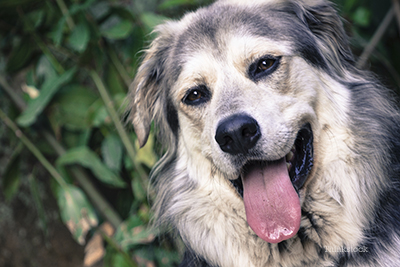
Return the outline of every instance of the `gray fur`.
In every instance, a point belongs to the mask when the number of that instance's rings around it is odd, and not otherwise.
[[[180,21],[167,22],[156,29],[158,36],[147,51],[142,64],[131,87],[130,120],[133,124],[141,146],[145,144],[149,133],[151,121],[155,120],[160,140],[168,149],[151,174],[157,195],[154,206],[156,227],[171,227],[177,231],[190,251],[184,262],[190,266],[387,266],[397,266],[400,261],[400,217],[399,158],[400,144],[397,136],[400,131],[398,111],[390,101],[385,89],[367,72],[356,69],[340,19],[331,5],[324,1],[281,1],[267,0],[247,1],[217,1],[210,6],[188,14]],[[304,123],[310,123],[314,132],[315,163],[309,178],[299,193],[302,211],[301,228],[296,236],[278,244],[269,244],[258,237],[247,224],[242,200],[230,182],[238,177],[240,168],[251,159],[276,160],[283,157],[290,151],[297,133]],[[249,155],[236,157],[222,152],[214,140],[216,128],[220,121],[236,113],[248,113],[259,121],[263,136]],[[282,57],[279,67],[273,74],[258,81],[250,80],[247,66],[265,54]],[[206,85],[211,95],[210,101],[198,107],[187,106],[181,101],[186,91],[198,85]]]

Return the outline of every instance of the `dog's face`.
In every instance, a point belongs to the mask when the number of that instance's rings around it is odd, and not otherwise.
[[[230,32],[225,33],[223,42],[214,44],[204,41],[204,45],[189,52],[181,66],[182,70],[176,82],[171,89],[171,101],[176,108],[183,141],[188,150],[200,152],[214,164],[230,180],[238,178],[242,167],[250,160],[274,161],[281,159],[291,151],[299,131],[304,125],[316,123],[315,103],[317,95],[316,84],[310,84],[310,81],[316,80],[307,62],[290,49],[290,43],[278,42],[268,38],[249,35],[236,35],[233,27]],[[210,53],[209,47],[217,45],[218,50]],[[298,74],[299,69],[309,77],[306,78]],[[236,134],[235,130],[242,132]]]
[[[312,128],[317,128],[316,102],[319,85],[312,82],[317,80],[309,64],[300,56],[298,51],[291,49],[294,45],[289,41],[277,41],[270,37],[247,34],[246,24],[242,34],[237,35],[237,25],[232,25],[230,29],[223,28],[223,40],[213,40],[209,38],[198,40],[186,40],[190,43],[195,43],[199,46],[184,52],[181,72],[172,89],[171,99],[177,111],[180,124],[182,141],[188,151],[196,151],[211,161],[218,171],[231,180],[241,179],[235,183],[244,198],[248,223],[259,236],[270,242],[279,242],[296,234],[300,224],[300,204],[296,191],[300,190],[307,179],[313,163],[313,137]],[[264,209],[266,200],[272,205],[278,205],[280,210]],[[264,224],[265,217],[271,217],[274,222],[270,224]],[[262,194],[256,192],[258,187],[264,187]],[[300,76],[298,70],[302,70],[304,76]]]
[[[241,2],[232,5],[228,1],[215,3],[210,9],[203,9],[188,15],[179,22],[170,22],[158,28],[160,35],[153,43],[133,84],[135,92],[132,120],[141,145],[146,142],[151,120],[156,120],[170,145],[178,147],[181,152],[209,162],[215,172],[230,180],[243,198],[248,223],[258,236],[269,242],[276,243],[294,236],[299,231],[301,216],[301,194],[315,172],[319,154],[318,140],[323,124],[319,111],[325,104],[320,96],[323,82],[317,71],[328,68],[317,43],[323,41],[323,32],[312,30],[311,19],[318,20],[297,3],[258,1],[248,5]]]

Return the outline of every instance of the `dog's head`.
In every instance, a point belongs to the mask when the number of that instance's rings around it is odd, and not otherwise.
[[[261,238],[270,242],[279,242],[295,235],[299,229],[301,213],[299,194],[314,172],[319,150],[317,146],[320,129],[324,126],[318,111],[324,104],[319,97],[324,82],[318,74],[322,72],[338,76],[342,75],[352,60],[340,20],[333,8],[325,2],[316,0],[305,3],[298,1],[237,1],[219,1],[209,7],[187,15],[179,22],[167,22],[157,28],[158,36],[146,52],[143,62],[131,87],[132,109],[130,116],[141,147],[146,143],[152,120],[156,121],[162,139],[166,145],[182,148],[183,153],[200,155],[212,165],[215,170],[233,183],[244,199],[248,223]]]

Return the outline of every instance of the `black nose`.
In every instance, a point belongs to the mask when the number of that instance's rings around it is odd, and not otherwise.
[[[247,115],[243,114],[237,114],[229,117],[223,120],[219,125],[216,132],[215,138],[221,149],[225,152],[234,155],[242,153],[242,154],[246,154],[250,149],[254,147],[257,141],[261,135],[259,126],[256,120]]]

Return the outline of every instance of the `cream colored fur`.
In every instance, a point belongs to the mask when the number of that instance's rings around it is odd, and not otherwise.
[[[147,52],[144,62],[132,87],[133,111],[132,119],[141,145],[146,141],[151,120],[155,119],[165,135],[169,149],[161,163],[154,172],[158,197],[154,208],[160,225],[166,224],[176,229],[185,243],[197,254],[213,265],[222,267],[311,266],[335,266],[341,248],[357,248],[365,241],[363,230],[368,227],[374,214],[374,207],[381,191],[387,187],[384,145],[375,140],[375,145],[368,146],[358,138],[366,129],[353,130],[351,92],[340,80],[351,82],[365,82],[360,75],[352,73],[336,63],[331,65],[341,71],[341,78],[311,64],[295,51],[293,41],[253,35],[244,27],[233,30],[223,28],[216,31],[218,51],[213,50],[205,43],[197,43],[190,55],[185,57],[176,80],[166,82],[169,91],[159,92],[156,85],[147,81],[149,69],[161,47],[174,46],[176,40],[167,37],[182,34],[197,17],[195,13],[190,13],[179,22],[170,22],[158,27],[159,36]],[[299,192],[303,211],[312,214],[313,218],[302,217],[301,226],[309,239],[302,242],[298,236],[286,241],[286,249],[280,249],[278,244],[269,244],[258,237],[247,224],[243,201],[230,182],[238,177],[239,170],[219,147],[215,140],[216,128],[222,120],[236,113],[250,114],[260,125],[262,136],[257,145],[267,160],[277,160],[289,153],[300,127],[307,122],[311,124],[314,137],[314,165],[305,185]],[[255,83],[246,77],[247,65],[263,55],[281,56],[280,67],[265,80]],[[181,100],[188,88],[206,83],[212,94],[210,102],[200,109],[185,105]],[[400,244],[399,237],[394,237],[394,246],[386,249],[372,266],[394,266]],[[168,99],[176,112],[179,125],[176,138],[171,132],[165,118],[165,103]],[[236,1],[221,2],[235,5],[248,6],[265,5],[267,1]],[[376,106],[387,113],[391,112],[385,99],[376,97]],[[322,52],[331,49],[318,40]],[[166,65],[170,64],[170,54],[166,54]],[[282,1],[270,1],[271,6]],[[364,266],[355,263],[345,266]]]

